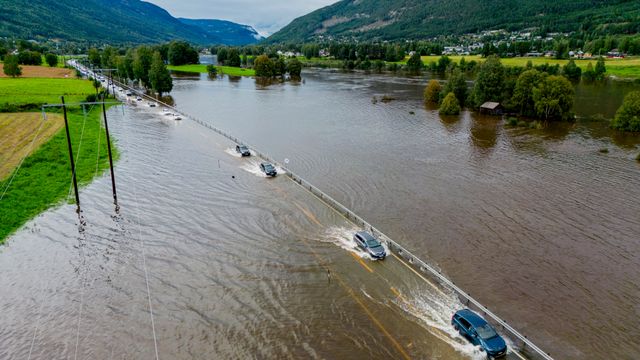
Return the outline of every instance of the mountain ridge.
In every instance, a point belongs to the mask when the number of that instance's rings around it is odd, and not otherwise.
[[[567,32],[580,30],[589,31],[601,31],[608,26],[623,32],[640,32],[640,1],[632,0],[434,0],[343,0],[295,19],[288,25],[268,38],[267,42],[302,42],[323,39],[388,40],[418,40],[450,35],[458,35],[487,30],[524,30],[530,28],[541,28],[548,31]]]
[[[173,40],[183,40],[202,45],[219,44],[223,43],[224,37],[217,36],[213,28],[206,31],[200,27],[187,24],[173,16],[159,6],[141,0],[58,0],[54,2],[46,0],[0,0],[0,37],[31,39],[60,39],[70,41],[113,44],[122,43],[131,43],[135,44],[163,42]],[[237,24],[236,33],[240,34],[244,28],[249,33],[245,26]],[[234,23],[223,21],[228,29]]]

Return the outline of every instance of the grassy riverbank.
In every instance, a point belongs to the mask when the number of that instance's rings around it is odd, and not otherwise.
[[[5,146],[0,147],[0,157],[7,165],[0,176],[0,245],[12,233],[33,217],[66,199],[69,193],[71,181],[70,168],[65,130],[61,123],[61,111],[56,109],[49,113],[44,124],[41,113],[0,113],[0,140]],[[86,117],[80,107],[69,108],[68,116],[79,184],[87,184],[96,176],[108,168],[107,149],[104,130],[101,124],[101,108],[96,107],[87,112]],[[0,79],[1,100],[11,106],[19,104],[41,104],[45,102],[59,102],[60,95],[66,95],[67,103],[79,101],[95,91],[89,81],[53,79]],[[27,156],[21,166],[17,167],[25,154]],[[30,144],[36,138],[33,148]],[[116,158],[118,153],[113,146]],[[11,80],[9,84],[3,81]]]
[[[255,71],[252,69],[245,69],[236,67],[222,66],[216,66],[219,74],[224,74],[232,76],[255,76]],[[199,73],[207,73],[206,65],[202,64],[196,64],[192,65],[170,66],[166,66],[170,70],[178,71],[182,72]]]
[[[632,57],[634,58],[616,59],[605,59],[605,63],[607,70],[607,75],[622,79],[640,79],[640,57]],[[514,66],[525,67],[530,60],[533,65],[539,65],[548,64],[553,65],[558,64],[561,66],[565,65],[570,60],[560,60],[551,58],[537,57],[518,57],[514,58],[502,58],[501,61],[505,66]],[[309,59],[303,58],[299,58],[305,66],[310,67],[333,68],[342,68],[344,62],[341,60],[336,60],[324,58],[315,58]],[[576,64],[584,71],[590,62],[594,67],[598,59],[589,59],[587,60],[575,60]],[[428,66],[429,62],[437,62],[441,56],[422,56],[421,58],[424,64]],[[480,56],[465,56],[467,62],[471,61],[482,62],[486,60]],[[463,56],[448,56],[451,60],[457,63]],[[405,65],[408,58],[403,61],[395,62],[396,64]],[[385,65],[393,64],[385,61]]]

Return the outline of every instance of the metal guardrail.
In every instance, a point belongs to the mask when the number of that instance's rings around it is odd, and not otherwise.
[[[387,245],[389,249],[409,262],[410,266],[435,279],[442,285],[453,291],[466,306],[471,306],[491,319],[496,324],[509,334],[511,339],[517,341],[518,350],[529,357],[548,360],[554,359],[547,353],[478,301],[451,281],[436,267],[425,262],[371,224],[366,221],[342,204],[284,166],[266,153],[261,151],[230,134],[221,130],[209,123],[201,120],[159,100],[145,94],[125,84],[114,80],[113,83],[123,88],[131,90],[137,95],[159,104],[221,135],[235,143],[249,146],[255,154],[273,163],[284,170],[289,178],[318,197],[328,205],[343,215],[352,222],[370,231]]]

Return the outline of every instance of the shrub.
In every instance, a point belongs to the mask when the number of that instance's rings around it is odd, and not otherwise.
[[[440,114],[445,115],[457,115],[460,113],[461,109],[459,102],[454,93],[450,91],[445,97],[441,105],[440,110]]]
[[[506,125],[509,126],[517,126],[518,124],[518,119],[514,117],[509,117],[506,122]]]
[[[425,102],[436,103],[439,101],[440,95],[442,88],[439,81],[432,79],[425,88],[424,93],[424,98]]]
[[[216,66],[210,64],[206,66],[206,69],[209,76],[213,77],[217,76],[218,71]]]
[[[640,131],[640,91],[633,91],[626,96],[622,105],[617,111],[614,119],[611,124],[611,127],[618,130],[636,132]]]
[[[90,94],[85,98],[85,102],[92,103],[97,101],[97,95],[95,94]]]

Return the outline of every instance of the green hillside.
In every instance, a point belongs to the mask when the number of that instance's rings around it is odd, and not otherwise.
[[[79,42],[106,43],[156,43],[177,39],[181,39],[200,44],[225,44],[225,40],[216,35],[215,25],[206,31],[196,25],[186,24],[170,15],[167,11],[153,4],[138,0],[0,0],[0,37],[28,39],[60,39]],[[233,28],[232,24],[246,30],[246,26],[225,22],[226,29]]]
[[[443,35],[468,33],[494,29],[521,30],[535,27],[556,32],[566,32],[582,30],[586,33],[640,33],[640,1],[636,0],[344,0],[298,18],[281,30],[268,38],[268,42],[300,42],[321,38],[372,40],[424,39]]]

